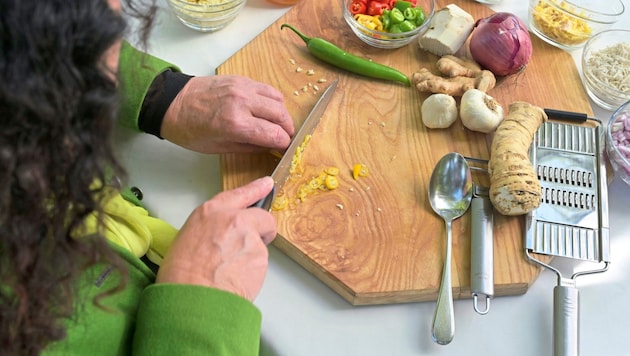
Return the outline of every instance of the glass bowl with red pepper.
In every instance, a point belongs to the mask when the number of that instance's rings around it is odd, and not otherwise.
[[[434,14],[435,0],[343,0],[344,7],[343,11],[344,19],[358,38],[369,45],[380,48],[391,49],[403,47],[416,39],[426,31]]]

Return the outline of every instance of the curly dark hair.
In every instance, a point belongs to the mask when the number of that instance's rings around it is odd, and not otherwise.
[[[101,236],[73,239],[73,233],[89,213],[99,212],[98,187],[93,187],[95,182],[107,182],[113,175],[124,176],[124,172],[114,156],[111,143],[111,133],[118,109],[118,99],[115,81],[103,71],[103,53],[125,35],[126,26],[125,16],[112,10],[106,0],[48,0],[42,1],[0,0],[0,304],[0,349],[7,354],[39,354],[49,343],[65,338],[64,320],[73,314],[75,283],[86,268],[98,263],[107,263],[117,268],[124,277],[123,264]],[[140,39],[146,41],[155,10],[153,0],[143,7],[125,0],[125,12],[141,19],[139,27]]]

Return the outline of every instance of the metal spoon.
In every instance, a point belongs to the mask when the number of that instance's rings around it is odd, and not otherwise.
[[[454,336],[454,319],[453,300],[451,282],[451,256],[452,234],[452,221],[461,216],[468,210],[472,199],[473,187],[471,171],[464,157],[457,153],[448,153],[438,162],[432,173],[429,186],[429,201],[434,211],[443,218],[446,224],[446,253],[439,292],[433,319],[432,333],[433,339],[438,344],[445,345],[451,342]]]

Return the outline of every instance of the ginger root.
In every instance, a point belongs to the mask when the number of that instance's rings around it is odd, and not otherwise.
[[[453,55],[445,55],[438,60],[436,64],[438,71],[448,77],[458,77],[456,76],[472,77],[470,78],[477,77],[482,71],[482,69],[477,63],[470,59],[462,58],[457,57]]]
[[[437,68],[441,75],[434,74],[429,69],[423,68],[412,75],[412,81],[416,87],[421,92],[440,93],[455,96],[460,96],[470,89],[477,89],[486,92],[494,87],[496,83],[496,79],[493,73],[487,70],[482,70],[474,61],[450,55],[445,55],[436,62]]]
[[[503,120],[497,129],[492,141],[488,169],[490,176],[490,184],[489,197],[496,210],[503,215],[521,215],[531,212],[540,205],[542,192],[536,173],[529,159],[528,152],[535,134],[542,123],[547,120],[547,116],[542,108],[520,101],[510,103],[507,117]]]

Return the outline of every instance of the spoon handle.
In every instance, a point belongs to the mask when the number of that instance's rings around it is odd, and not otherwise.
[[[452,291],[451,280],[451,256],[452,234],[452,220],[445,219],[446,225],[446,253],[439,292],[433,319],[432,332],[433,340],[440,345],[445,345],[450,343],[453,339],[455,330],[454,319],[454,311]]]

